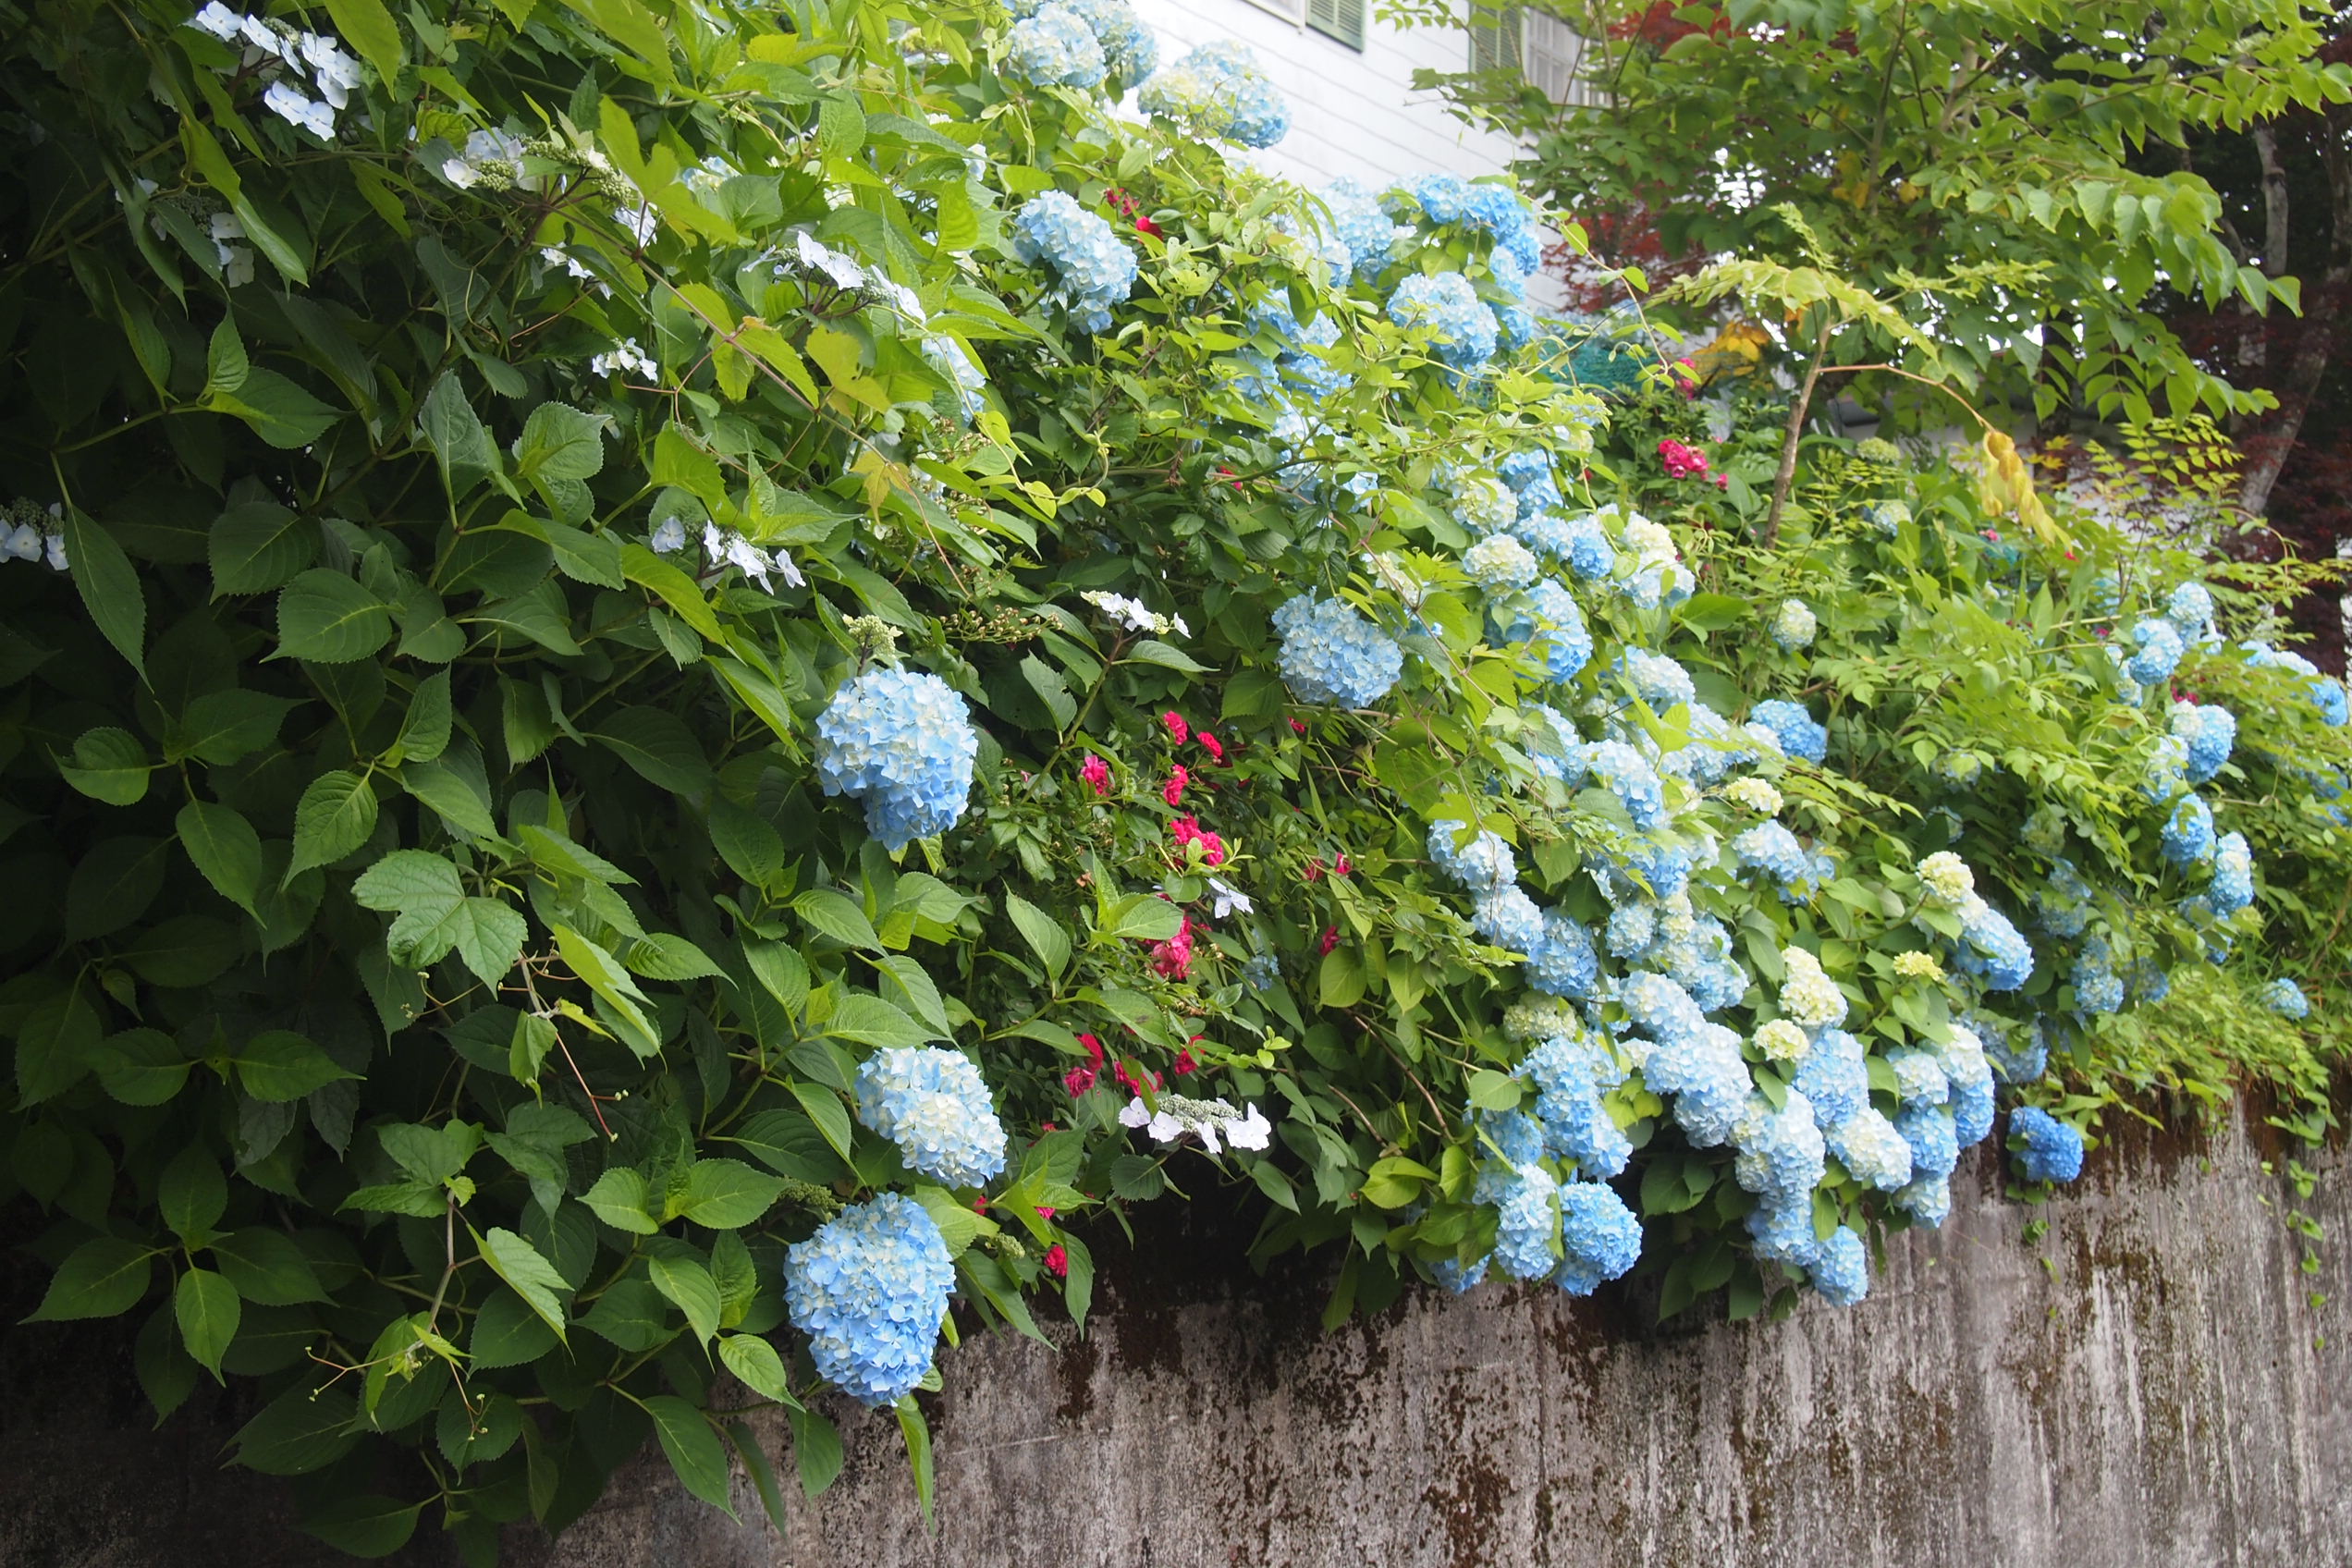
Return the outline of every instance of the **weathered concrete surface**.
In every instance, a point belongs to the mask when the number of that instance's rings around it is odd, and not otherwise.
[[[921,1530],[893,1423],[843,1412],[851,1466],[818,1506],[796,1508],[789,1543],[763,1525],[736,1526],[681,1497],[655,1462],[637,1466],[538,1563],[554,1568],[686,1562],[708,1568],[1032,1567],[1464,1568],[1484,1564],[2028,1565],[2039,1568],[2352,1563],[2352,1334],[2344,1260],[2352,1248],[2352,1168],[2332,1157],[2312,1204],[2332,1238],[2321,1280],[2303,1276],[2279,1208],[2289,1194],[2242,1128],[2204,1139],[2128,1133],[2093,1159],[2084,1184],[2040,1211],[2052,1225],[2038,1246],[2021,1241],[2029,1212],[1999,1197],[1988,1149],[1977,1151],[1942,1232],[1896,1239],[1868,1302],[1844,1313],[1809,1301],[1792,1320],[1645,1335],[1629,1303],[1576,1304],[1551,1291],[1411,1295],[1380,1319],[1322,1335],[1308,1281],[1194,1276],[1175,1245],[1116,1272],[1105,1320],[1088,1342],[1058,1354],[1006,1335],[971,1342],[944,1357],[948,1390],[934,1415],[940,1531]]]
[[[2331,1238],[2319,1280],[2302,1276],[2280,1209],[2292,1196],[2244,1128],[2205,1138],[2131,1133],[2092,1158],[2085,1183],[2043,1209],[2050,1232],[2035,1246],[2020,1238],[2029,1212],[1997,1197],[1988,1150],[1965,1166],[1953,1219],[1940,1234],[1896,1239],[1868,1303],[1843,1314],[1809,1302],[1791,1321],[1655,1332],[1624,1297],[1578,1304],[1552,1292],[1415,1293],[1374,1322],[1320,1333],[1321,1269],[1292,1268],[1261,1282],[1231,1271],[1232,1236],[1158,1235],[1137,1256],[1098,1240],[1107,1282],[1095,1332],[1058,1354],[1008,1336],[976,1339],[944,1356],[948,1392],[933,1403],[941,1528],[922,1530],[893,1422],[842,1409],[849,1468],[779,1542],[739,1476],[741,1526],[684,1496],[655,1454],[625,1467],[607,1499],[555,1544],[517,1534],[508,1559],[537,1568],[1447,1568],[1476,1564],[2033,1565],[2037,1568],[2248,1564],[2352,1568],[2351,1161],[2331,1153],[2310,1205]],[[265,1479],[212,1468],[240,1412],[227,1396],[203,1396],[162,1433],[146,1433],[128,1371],[92,1331],[17,1329],[0,1350],[0,1564],[272,1568],[337,1560],[286,1525],[288,1512]],[[448,1562],[429,1521],[403,1562]],[[766,1445],[789,1478],[790,1451],[772,1427]]]

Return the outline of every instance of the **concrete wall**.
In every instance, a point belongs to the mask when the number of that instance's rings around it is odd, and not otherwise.
[[[840,1410],[851,1461],[839,1483],[778,1541],[739,1478],[740,1526],[680,1493],[655,1454],[626,1467],[606,1500],[554,1545],[518,1537],[509,1560],[540,1568],[1422,1568],[1547,1564],[2131,1565],[2352,1565],[2351,1170],[2331,1153],[2313,1205],[2330,1237],[2321,1278],[2307,1280],[2281,1216],[2289,1190],[2263,1170],[2259,1117],[2208,1136],[2132,1131],[2092,1157],[2084,1183],[2039,1212],[2002,1201],[1987,1150],[1973,1151],[1944,1231],[1894,1240],[1869,1302],[1844,1313],[1809,1303],[1786,1323],[1655,1328],[1628,1293],[1577,1304],[1552,1292],[1412,1293],[1378,1320],[1320,1333],[1321,1268],[1279,1268],[1263,1282],[1233,1269],[1231,1233],[1147,1232],[1137,1253],[1104,1240],[1105,1308],[1092,1335],[1056,1353],[1009,1336],[976,1339],[942,1357],[948,1392],[932,1403],[942,1527],[924,1532],[890,1420]],[[0,1357],[0,1563],[270,1568],[327,1560],[298,1536],[266,1481],[211,1468],[238,1412],[220,1395],[158,1434],[146,1433],[128,1376],[91,1329],[12,1329]],[[2052,1221],[2038,1245],[2020,1232],[2035,1211]],[[423,1534],[407,1561],[447,1561]],[[770,1452],[790,1476],[783,1435],[768,1428]]]

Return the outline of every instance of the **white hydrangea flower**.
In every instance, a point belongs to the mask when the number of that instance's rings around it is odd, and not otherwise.
[[[1170,1093],[1158,1095],[1158,1109],[1147,1107],[1140,1096],[1133,1097],[1118,1117],[1123,1126],[1146,1131],[1156,1143],[1174,1143],[1188,1134],[1199,1137],[1207,1152],[1219,1155],[1228,1142],[1233,1148],[1259,1150],[1268,1146],[1271,1125],[1255,1104],[1239,1109],[1225,1099],[1199,1100]]]
[[[339,111],[347,106],[350,92],[361,85],[359,61],[341,48],[339,41],[333,36],[304,32],[297,37],[296,45],[308,67],[321,95],[333,109]]]
[[[649,203],[642,203],[634,209],[618,208],[614,210],[613,217],[641,248],[651,244],[658,230],[659,221]]]
[[[1786,974],[1780,991],[1780,1006],[1788,1018],[1803,1028],[1819,1028],[1840,1023],[1846,1016],[1847,1005],[1843,993],[1809,950],[1791,946],[1781,952]]]
[[[312,99],[284,80],[270,83],[263,95],[264,105],[296,127],[307,130],[323,141],[332,141],[335,129],[335,111],[327,103]]]
[[[856,288],[868,285],[869,279],[866,271],[855,259],[825,245],[803,229],[794,234],[797,258],[802,265],[824,274],[837,286],[843,288]]]
[[[1899,978],[1926,980],[1931,982],[1941,982],[1944,977],[1944,971],[1935,956],[1925,951],[1912,950],[1896,955],[1893,963],[1894,972]]]
[[[1249,897],[1221,879],[1212,877],[1207,880],[1207,888],[1214,901],[1213,919],[1223,920],[1236,910],[1244,914],[1254,913],[1254,905]]]
[[[1931,900],[1944,907],[1960,907],[1972,897],[1974,888],[1973,873],[1965,861],[1952,851],[1944,851],[1931,854],[1918,863],[1917,873]]]
[[[1189,628],[1182,618],[1160,615],[1135,599],[1102,591],[1085,591],[1079,596],[1101,611],[1113,622],[1133,631],[1146,631],[1164,636],[1172,631],[1189,636]]]
[[[1755,1035],[1756,1044],[1769,1060],[1785,1063],[1799,1062],[1809,1049],[1809,1040],[1802,1029],[1786,1019],[1775,1019],[1762,1025]]]
[[[245,18],[239,13],[221,4],[219,0],[209,0],[207,4],[191,18],[190,24],[211,34],[225,43],[234,41],[241,35]]]
[[[1722,796],[1735,804],[1764,816],[1775,816],[1784,802],[1782,794],[1770,781],[1753,777],[1744,777],[1733,780],[1721,790]]]
[[[619,372],[630,372],[650,380],[659,380],[659,366],[642,349],[635,338],[623,339],[610,351],[594,356],[591,361],[592,372],[601,376]]]

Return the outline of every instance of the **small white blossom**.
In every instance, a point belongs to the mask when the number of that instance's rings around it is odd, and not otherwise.
[[[1135,599],[1102,591],[1089,591],[1080,594],[1082,598],[1104,612],[1107,618],[1128,630],[1164,635],[1173,630],[1181,634],[1189,635],[1189,629],[1181,618],[1160,615]]]
[[[651,549],[661,554],[674,554],[683,549],[687,542],[685,524],[683,519],[674,514],[663,520],[655,527],[648,540]]]
[[[45,545],[47,563],[55,570],[66,573],[69,569],[65,539],[63,533],[51,533],[46,536]]]
[[[1219,878],[1211,877],[1206,883],[1214,902],[1213,918],[1223,921],[1235,910],[1245,914],[1254,913],[1254,904],[1248,896]]]
[[[309,131],[323,141],[332,141],[335,127],[335,111],[326,103],[312,100],[283,80],[271,83],[263,95],[263,104],[289,123]]]
[[[650,203],[644,203],[634,209],[618,208],[614,210],[614,218],[633,239],[636,244],[641,248],[651,244],[658,230],[658,217],[653,213]]]
[[[38,560],[43,554],[43,543],[41,531],[31,522],[18,526],[0,539],[0,551],[25,561]]]
[[[1724,798],[1738,805],[1765,816],[1774,816],[1782,809],[1783,799],[1780,791],[1767,780],[1752,777],[1742,777],[1724,786],[1721,792]]]
[[[350,92],[361,86],[359,61],[340,48],[339,41],[330,35],[300,33],[296,45],[310,68],[322,97],[337,111],[346,107]]]
[[[1225,1099],[1201,1100],[1165,1092],[1158,1096],[1158,1109],[1146,1107],[1141,1096],[1134,1096],[1120,1114],[1121,1124],[1146,1131],[1156,1142],[1171,1143],[1190,1134],[1198,1137],[1208,1153],[1219,1154],[1226,1143],[1238,1149],[1263,1149],[1267,1147],[1271,1126],[1255,1105],[1239,1110]]]
[[[798,259],[802,265],[823,273],[840,288],[855,288],[867,285],[868,278],[864,268],[853,258],[833,250],[802,229],[795,234],[795,243]]]
[[[1255,1104],[1245,1107],[1246,1113],[1241,1120],[1227,1124],[1224,1130],[1227,1140],[1233,1148],[1258,1151],[1266,1149],[1269,1143],[1271,1124]]]
[[[219,0],[210,0],[191,19],[190,24],[225,42],[234,41],[241,34],[245,18],[221,4]]]
[[[594,356],[591,361],[592,373],[605,376],[619,372],[631,372],[649,380],[658,380],[660,368],[652,358],[645,354],[636,340],[632,337],[623,340],[610,351]]]

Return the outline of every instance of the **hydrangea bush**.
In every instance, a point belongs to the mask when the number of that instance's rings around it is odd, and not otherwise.
[[[482,1562],[514,1519],[561,1529],[649,1438],[698,1495],[727,1507],[734,1462],[775,1507],[774,1454],[734,1412],[780,1406],[802,1483],[822,1488],[842,1460],[825,1390],[895,1411],[927,1500],[926,1389],[942,1334],[1061,1313],[1083,1331],[1111,1216],[1223,1179],[1258,1194],[1260,1259],[1299,1250],[1333,1271],[1332,1321],[1423,1281],[1641,1290],[1667,1315],[1718,1299],[1735,1317],[1865,1299],[1873,1248],[1942,1219],[1968,1149],[1999,1139],[2023,1192],[2079,1170],[2101,1106],[2150,1083],[2219,1093],[2247,1072],[2308,1095],[2339,1037],[2346,704],[2274,631],[2297,568],[2207,568],[2199,551],[2020,501],[1938,459],[1816,443],[1769,546],[1762,497],[1783,416],[1762,387],[1697,408],[1668,373],[1583,385],[1595,324],[1537,319],[1537,214],[1497,181],[1301,192],[1231,164],[1207,138],[1261,144],[1284,116],[1243,55],[1215,44],[1171,65],[1117,1],[988,9],[913,4],[465,8],[339,0],[332,35],[231,9],[140,3],[45,11],[6,64],[31,201],[1,425],[13,459],[0,581],[1,1029],[15,1047],[10,1171],[55,1274],[40,1318],[122,1317],[159,1415],[207,1378],[258,1382],[236,1459],[288,1479],[310,1529],[350,1551],[393,1551],[425,1520]],[[2191,1071],[2152,1038],[2263,1041]]]

